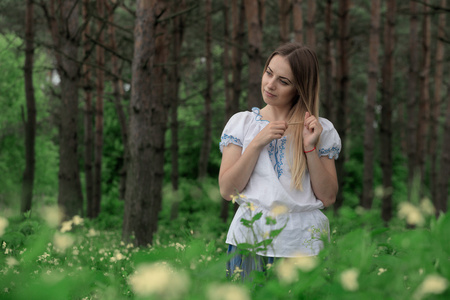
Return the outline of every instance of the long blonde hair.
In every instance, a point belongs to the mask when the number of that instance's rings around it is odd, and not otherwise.
[[[303,136],[302,138],[304,116],[307,111],[312,115],[319,117],[319,91],[320,87],[319,74],[319,66],[317,57],[314,51],[298,43],[287,43],[276,49],[269,57],[264,68],[265,72],[271,60],[276,54],[286,58],[294,75],[293,82],[298,94],[293,100],[291,108],[288,117],[288,123],[300,122],[302,124],[289,126],[287,133],[288,139],[288,160],[291,170],[292,177],[291,180],[291,186],[302,191],[302,181],[307,167],[306,160],[306,156],[303,149]]]

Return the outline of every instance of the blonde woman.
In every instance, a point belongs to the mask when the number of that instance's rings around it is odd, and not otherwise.
[[[288,43],[275,50],[267,60],[261,82],[261,91],[265,106],[236,114],[230,118],[223,131],[220,144],[222,159],[219,176],[219,183],[221,194],[227,200],[235,199],[240,205],[230,226],[226,241],[229,246],[228,252],[233,255],[227,266],[229,276],[238,271],[242,277],[246,277],[252,270],[264,270],[267,263],[272,263],[276,257],[316,256],[323,247],[321,236],[329,232],[328,219],[320,210],[334,204],[338,189],[338,183],[334,160],[338,158],[341,147],[339,135],[330,121],[319,117],[319,71],[317,57],[311,49],[296,43]],[[237,250],[239,245],[254,245],[252,255],[241,255]],[[258,215],[262,216],[250,224],[244,220],[250,220]]]

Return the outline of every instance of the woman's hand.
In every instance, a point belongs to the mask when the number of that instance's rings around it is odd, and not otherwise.
[[[311,116],[309,112],[306,112],[305,115],[303,133],[303,145],[304,151],[309,151],[315,148],[321,134],[323,130],[322,126],[316,117],[312,115]]]
[[[285,132],[288,127],[288,125],[286,121],[274,121],[267,124],[265,128],[258,133],[252,142],[253,143],[258,147],[261,148],[265,146],[275,139],[279,139],[282,138]]]

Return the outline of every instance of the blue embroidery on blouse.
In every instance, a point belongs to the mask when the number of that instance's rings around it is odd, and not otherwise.
[[[284,165],[283,160],[285,156],[286,137],[284,137],[279,140],[274,140],[269,143],[269,147],[268,151],[270,159],[274,167],[274,171],[277,173],[277,177],[280,178],[284,171],[283,168]],[[280,143],[277,142],[280,141]]]
[[[257,114],[256,115],[255,120],[258,121],[263,121],[268,122],[270,121],[264,120],[263,120],[261,115],[260,114],[260,109],[256,107],[253,107],[252,109],[253,113]]]
[[[334,156],[336,160],[339,157],[340,149],[339,147],[334,146],[326,149],[322,148],[318,150],[319,154],[319,156],[328,156],[331,160]]]
[[[225,134],[223,134],[221,138],[221,142],[219,143],[219,147],[224,147],[228,145],[230,143],[234,144],[238,146],[243,147],[243,145],[241,141],[237,138],[231,135]]]

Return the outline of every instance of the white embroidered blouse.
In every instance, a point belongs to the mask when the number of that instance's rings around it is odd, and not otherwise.
[[[305,172],[303,179],[303,191],[291,188],[291,174],[286,155],[286,137],[272,141],[261,152],[252,174],[245,188],[240,194],[244,196],[236,200],[240,205],[233,219],[228,232],[226,243],[236,245],[244,243],[264,245],[264,240],[271,243],[264,249],[260,248],[256,253],[263,256],[280,257],[292,257],[300,255],[317,255],[323,247],[322,234],[329,235],[329,223],[327,217],[319,210],[324,207],[322,202],[316,198],[311,186],[309,171]],[[242,148],[242,153],[253,139],[269,122],[262,119],[258,108],[253,108],[251,112],[247,111],[238,113],[232,116],[226,125],[221,136],[220,150],[232,143]],[[323,130],[317,147],[319,156],[327,156],[331,159],[337,159],[341,148],[341,141],[337,132],[331,122],[323,118],[319,118]],[[242,219],[249,221],[259,213],[263,215],[251,225],[242,223]],[[274,235],[280,228],[284,228],[278,235]]]

